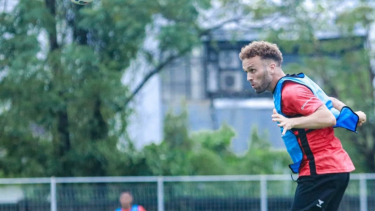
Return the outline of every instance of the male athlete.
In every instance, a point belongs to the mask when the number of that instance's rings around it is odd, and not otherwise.
[[[114,211],[147,211],[142,206],[138,205],[132,205],[133,201],[133,199],[132,195],[129,191],[126,191],[122,192],[119,199],[121,205],[122,206]]]
[[[275,108],[272,115],[272,120],[278,122],[286,148],[293,161],[289,168],[295,173],[299,173],[298,183],[291,211],[333,211],[337,210],[349,181],[349,173],[355,169],[351,159],[343,148],[340,141],[334,134],[334,127],[342,127],[355,132],[357,127],[366,121],[366,116],[362,111],[354,112],[339,100],[328,97],[318,85],[302,73],[290,75],[286,75],[281,68],[282,60],[282,54],[276,44],[263,41],[255,41],[243,47],[239,55],[242,62],[243,68],[252,87],[258,94],[267,90],[273,93]]]

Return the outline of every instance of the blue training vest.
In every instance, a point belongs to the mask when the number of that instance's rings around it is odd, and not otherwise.
[[[357,125],[359,118],[357,114],[356,114],[347,106],[343,107],[341,111],[339,111],[333,107],[332,102],[329,98],[319,86],[309,78],[302,73],[298,73],[300,74],[287,75],[281,78],[278,82],[274,90],[273,95],[275,108],[277,113],[281,114],[286,117],[289,117],[282,113],[281,108],[282,92],[282,88],[285,81],[292,81],[304,85],[310,89],[317,98],[321,100],[336,118],[336,125],[333,127],[341,127],[349,130],[353,132],[356,132]],[[296,135],[289,129],[283,137],[282,137],[285,144],[287,150],[294,164],[289,165],[289,166],[293,173],[298,173],[303,156],[303,153],[297,139]],[[282,132],[284,128],[280,127],[280,131]]]
[[[129,210],[132,211],[139,211],[138,207],[140,206],[136,205],[132,205],[131,209]],[[122,208],[118,208],[114,211],[122,211]]]

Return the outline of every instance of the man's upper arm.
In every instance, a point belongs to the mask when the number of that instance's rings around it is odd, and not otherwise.
[[[140,206],[138,207],[139,211],[146,211],[144,207],[142,206]]]
[[[306,116],[310,115],[316,111],[320,107],[324,104],[321,100],[316,97],[309,88],[303,85],[292,82],[287,82],[284,86],[282,93],[282,105],[283,113],[287,115],[301,115]]]

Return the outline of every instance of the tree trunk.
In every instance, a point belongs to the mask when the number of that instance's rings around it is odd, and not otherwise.
[[[54,26],[52,27],[50,27],[49,35],[49,39],[50,49],[51,52],[59,48],[59,46],[57,40],[57,34],[56,23],[54,20]],[[56,4],[55,0],[45,0],[45,2],[46,6],[53,17],[54,19],[56,16]]]
[[[54,142],[55,153],[56,151],[57,160],[61,161],[61,158],[65,156],[70,149],[71,148],[71,144],[69,130],[69,121],[67,111],[67,106],[65,105],[55,113],[57,120],[57,136],[55,144]],[[46,6],[54,19],[53,26],[49,27],[50,30],[48,32],[50,48],[50,52],[52,52],[60,48],[60,47],[57,41],[56,17],[56,0],[45,0]],[[71,176],[71,172],[68,163],[65,162],[61,164],[62,169],[58,169],[56,173],[59,174],[55,176]],[[56,73],[61,69],[58,67],[52,67]],[[63,92],[59,91],[60,98],[63,98]]]
[[[91,135],[91,140],[97,140],[104,139],[107,137],[108,131],[108,126],[101,113],[101,101],[98,96],[95,102],[94,111],[93,118],[94,116],[93,122],[90,133]]]

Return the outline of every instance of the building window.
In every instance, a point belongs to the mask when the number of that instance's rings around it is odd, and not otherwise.
[[[186,99],[191,99],[191,75],[189,57],[185,57],[187,58],[182,58],[177,60],[173,62],[164,69],[161,74],[161,78],[162,96],[163,101],[168,101]]]
[[[206,96],[210,98],[238,98],[269,97],[273,96],[268,92],[260,94],[256,94],[247,81],[245,72],[242,69],[242,63],[239,57],[239,53],[244,43],[239,42],[219,41],[212,46],[210,42],[206,42],[205,68],[207,77],[205,78],[206,82]]]
[[[220,69],[222,69],[229,70],[227,69],[237,70],[240,66],[240,60],[238,55],[239,55],[238,51],[234,50],[223,50],[219,52],[219,65]]]

